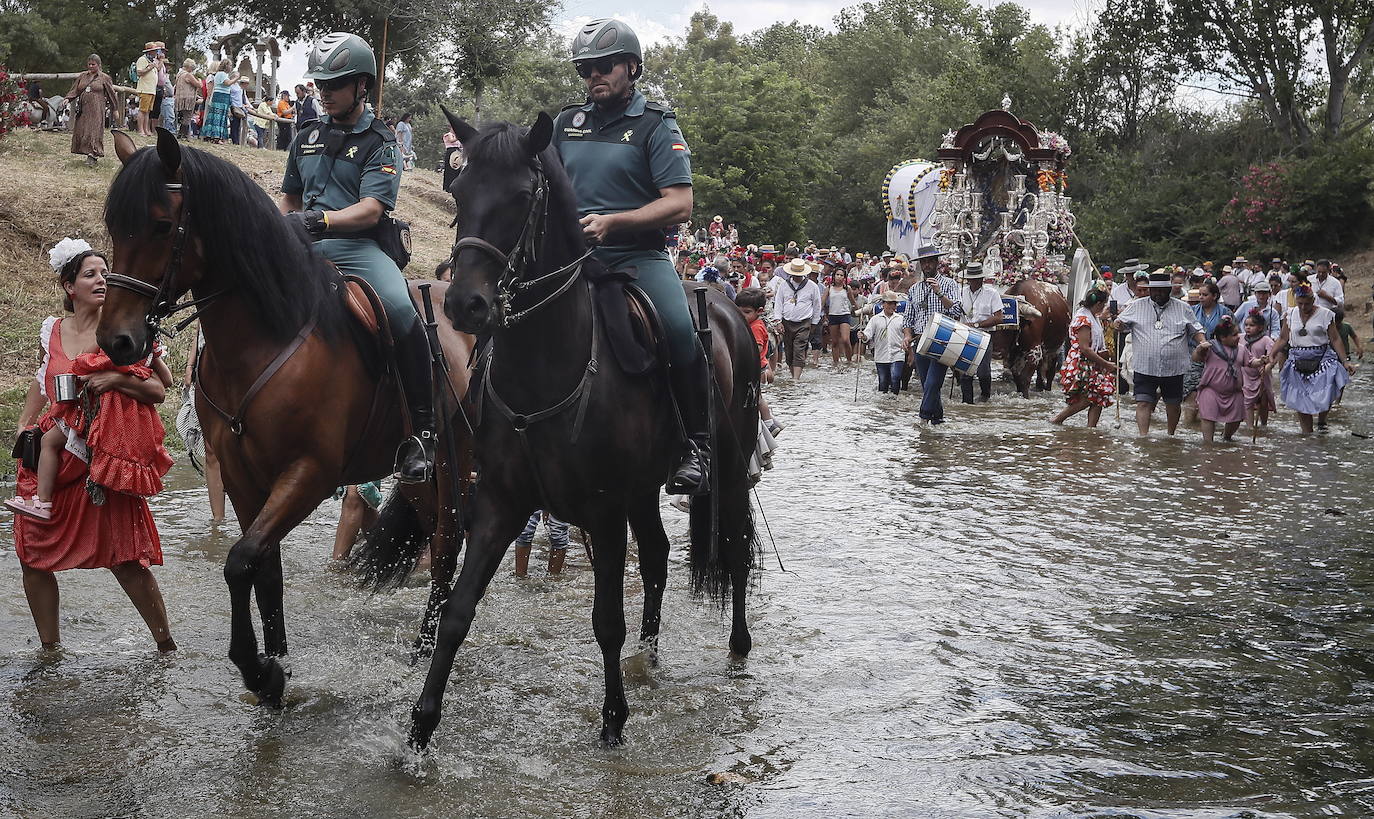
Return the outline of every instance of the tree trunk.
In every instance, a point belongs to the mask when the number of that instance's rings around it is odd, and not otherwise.
[[[484,89],[485,83],[480,79],[473,80],[474,120],[474,125],[479,126],[482,124],[482,118]]]

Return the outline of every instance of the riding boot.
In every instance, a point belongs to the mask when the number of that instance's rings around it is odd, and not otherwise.
[[[674,471],[666,486],[668,494],[700,495],[709,491],[710,450],[709,411],[711,396],[706,362],[700,356],[690,366],[670,367],[671,387],[680,411],[689,442],[685,455]]]
[[[514,569],[514,573],[516,577],[524,578],[528,576],[528,567],[532,546],[527,544],[517,542],[515,546]]]
[[[557,575],[561,573],[564,566],[566,555],[566,548],[551,548],[548,555],[548,566],[547,570],[549,575]]]
[[[424,326],[417,321],[410,332],[396,338],[395,351],[396,365],[405,395],[410,414],[412,435],[402,442],[396,453],[396,468],[399,482],[412,484],[428,482],[432,474],[434,460],[435,442],[432,383],[432,363],[430,350]]]

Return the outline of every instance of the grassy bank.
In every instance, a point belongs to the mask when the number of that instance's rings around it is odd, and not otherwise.
[[[67,134],[20,130],[0,139],[0,177],[10,181],[0,193],[0,315],[0,430],[13,431],[30,378],[39,364],[36,335],[43,318],[61,312],[61,295],[47,262],[47,250],[66,235],[84,238],[99,250],[111,247],[103,222],[103,204],[108,187],[119,167],[109,138],[105,142],[109,156],[93,168],[69,152],[70,138]],[[403,174],[398,216],[412,224],[413,256],[407,274],[425,279],[448,253],[452,242],[453,199],[442,190],[440,173],[418,170]],[[270,194],[277,195],[286,158],[282,152],[198,143],[194,145],[235,163]],[[189,336],[183,336],[172,343],[169,363],[178,379],[184,369]],[[178,390],[162,408],[169,427],[180,400]]]

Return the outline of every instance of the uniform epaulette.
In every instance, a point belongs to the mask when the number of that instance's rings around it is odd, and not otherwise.
[[[665,117],[671,117],[675,118],[675,112],[666,102],[656,101],[647,101],[645,105],[646,109],[658,112]]]
[[[381,118],[375,118],[369,127],[383,137],[384,141],[389,141],[394,142],[398,140],[395,133]]]

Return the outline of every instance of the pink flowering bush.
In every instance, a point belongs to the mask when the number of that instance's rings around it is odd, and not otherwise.
[[[1289,205],[1288,177],[1292,168],[1284,162],[1275,160],[1261,165],[1252,165],[1242,179],[1239,188],[1223,209],[1221,222],[1231,243],[1238,247],[1282,247],[1287,245],[1288,233],[1282,215]]]
[[[24,120],[17,123],[14,110],[20,99],[18,84],[11,76],[6,67],[0,64],[0,137],[8,133],[17,125],[27,124],[27,110],[23,114]]]

